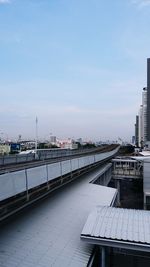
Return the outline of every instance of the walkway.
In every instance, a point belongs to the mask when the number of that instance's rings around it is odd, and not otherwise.
[[[81,176],[76,180],[53,193],[48,197],[20,214],[0,229],[0,267],[48,267],[52,266],[75,267],[86,266],[90,258],[94,245],[86,244],[80,240],[80,235],[89,213],[96,205],[103,205],[110,206],[116,195],[116,189],[109,188],[89,183],[92,180],[97,176],[100,171],[100,168],[91,173]]]

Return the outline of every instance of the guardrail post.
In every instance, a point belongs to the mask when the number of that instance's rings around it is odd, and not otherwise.
[[[78,160],[78,173],[80,173],[79,166],[79,157]]]
[[[72,160],[70,160],[70,168],[71,172],[70,170],[71,176],[72,179]]]
[[[28,188],[28,181],[27,170],[25,168],[25,172],[26,182],[26,197],[27,201],[29,201],[29,197]]]
[[[63,183],[62,172],[62,162],[60,162],[60,167],[61,179],[61,185]]]
[[[46,169],[47,181],[47,190],[49,190],[49,186],[48,177],[48,165],[46,163],[45,167],[46,165]]]

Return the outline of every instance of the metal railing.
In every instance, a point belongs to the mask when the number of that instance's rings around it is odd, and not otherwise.
[[[55,179],[59,177],[62,177],[67,174],[71,173],[75,171],[102,161],[110,158],[117,153],[118,149],[117,147],[116,149],[112,151],[88,156],[80,157],[69,160],[48,164],[32,168],[28,168],[23,170],[2,174],[0,176],[0,201],[2,201],[6,199],[14,196],[23,192],[27,192],[31,189],[39,186]]]

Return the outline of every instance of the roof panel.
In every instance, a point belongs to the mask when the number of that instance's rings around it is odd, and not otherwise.
[[[92,173],[81,176],[75,181],[51,194],[48,198],[40,202],[35,206],[29,209],[5,226],[0,229],[0,266],[6,267],[15,266],[13,265],[24,267],[34,266],[38,267],[45,266],[67,266],[71,267],[78,266],[86,266],[91,255],[93,247],[92,245],[83,243],[80,239],[80,235],[81,231],[90,211],[97,205],[110,205],[116,193],[116,189],[101,186],[89,183],[94,178],[100,173],[100,169]],[[93,225],[93,218],[91,217],[90,225]],[[87,232],[91,230],[88,225]]]
[[[125,209],[119,208],[98,206],[94,210],[89,216],[85,225],[82,231],[81,236],[84,240],[84,237],[95,238],[100,238],[116,240],[126,242],[131,242],[150,245],[150,211]]]

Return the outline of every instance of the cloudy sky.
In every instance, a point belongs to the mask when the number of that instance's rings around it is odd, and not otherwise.
[[[35,137],[35,118],[38,117],[39,137],[47,138],[51,133],[59,137],[82,137],[86,139],[101,140],[111,139],[116,141],[118,137],[128,141],[134,133],[135,116],[141,102],[141,92],[146,83],[146,60],[150,55],[150,0],[21,0],[0,0],[0,109],[0,135],[6,135],[10,138],[21,134],[23,138]]]

